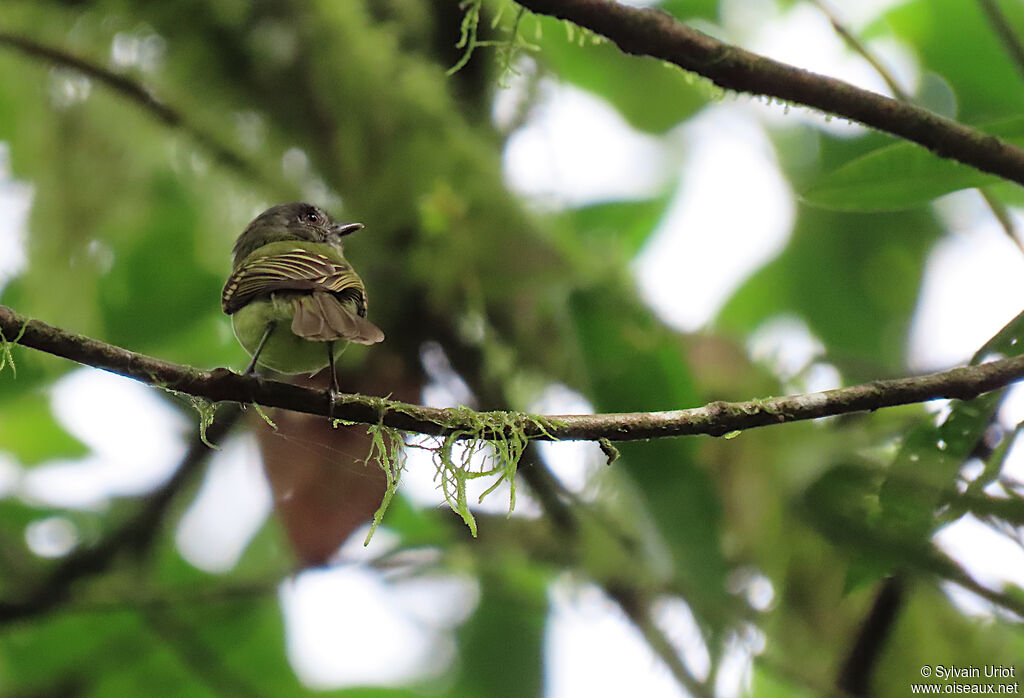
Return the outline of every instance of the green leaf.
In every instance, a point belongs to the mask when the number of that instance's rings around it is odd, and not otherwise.
[[[757,664],[754,669],[752,677],[751,694],[757,698],[811,698],[820,694],[808,687],[803,687],[791,678]]]
[[[4,658],[0,681],[6,693],[74,693],[82,695],[131,695],[148,694],[159,685],[165,695],[172,694],[210,696],[215,694],[200,690],[172,653],[150,635],[135,612],[120,610],[97,614],[62,614],[29,624],[16,625],[9,629],[0,640],[0,657]],[[107,693],[104,688],[119,689],[118,693]]]
[[[916,0],[900,4],[885,15],[867,33],[869,38],[876,36],[895,37],[914,49],[924,69],[938,74],[950,84],[956,97],[959,110],[958,119],[966,123],[981,123],[1024,113],[1024,86],[1017,66],[986,18],[980,3],[960,0]],[[1024,30],[1024,3],[1000,1],[996,3],[1018,37]]]
[[[927,540],[939,526],[960,515],[961,510],[956,507],[940,516],[940,507],[956,496],[954,488],[956,474],[973,453],[992,422],[1006,391],[997,390],[967,401],[954,401],[946,419],[937,426],[931,418],[906,435],[904,442],[892,464],[880,492],[882,523],[892,529],[898,529],[906,535],[917,535]],[[993,355],[1018,356],[1024,348],[1024,343],[1017,340],[1024,335],[1024,313],[1021,313],[1003,328],[978,351],[971,361],[974,365]]]
[[[831,468],[809,486],[800,500],[800,508],[807,521],[832,544],[848,553],[856,566],[846,579],[847,587],[862,585],[869,579],[872,569],[879,578],[894,568],[909,568],[924,572],[938,569],[937,557],[928,537],[919,535],[919,532],[885,525],[879,521],[878,482],[880,475],[877,471],[857,463],[845,462]]]
[[[968,504],[959,498],[954,487],[956,474],[984,436],[1002,399],[1004,391],[994,391],[969,401],[954,401],[947,419],[938,425],[930,414],[906,434],[893,461],[884,471],[853,463],[843,463],[825,472],[805,493],[802,502],[809,521],[833,543],[854,553],[854,564],[847,577],[847,585],[858,585],[891,572],[909,567],[946,575],[950,565],[936,555],[931,540],[936,529],[961,515],[960,507],[943,508],[946,503]],[[1013,341],[1024,329],[1023,312],[998,333],[975,357],[975,363],[995,349],[1005,350],[1008,355],[1021,353]]]
[[[196,255],[198,222],[197,203],[175,178],[160,174],[154,178],[150,192],[152,208],[145,228],[124,235],[122,248],[109,275],[103,278],[100,287],[100,300],[109,340],[117,345],[141,349],[154,346],[182,332],[189,332],[199,319],[212,312],[220,312],[217,301],[222,280],[204,269]]]
[[[921,210],[889,214],[847,214],[800,205],[792,239],[782,255],[748,279],[722,310],[716,322],[724,329],[746,333],[760,326],[768,317],[790,313],[803,319],[812,331],[825,345],[826,353],[850,381],[876,379],[881,373],[905,370],[903,343],[915,307],[925,254],[940,231],[929,212]]]
[[[676,192],[675,182],[662,193],[654,198],[636,201],[611,201],[598,203],[570,210],[565,215],[565,226],[576,231],[575,245],[583,245],[590,249],[598,245],[610,251],[617,250],[622,252],[624,261],[631,260],[641,249],[663,217]]]
[[[1010,684],[1019,680],[1019,658],[1024,655],[1024,640],[1017,623],[988,622],[964,613],[955,606],[941,588],[928,584],[915,584],[909,587],[899,608],[899,618],[880,655],[869,695],[882,696],[908,695],[907,685],[920,681],[921,666],[954,665],[959,667],[992,665],[1017,666],[1016,677],[1009,679],[969,679],[975,686],[990,682],[1004,682]],[[980,626],[986,629],[978,633]]]
[[[844,211],[880,211],[904,209],[925,204],[937,197],[961,189],[987,186],[1003,182],[1003,179],[949,159],[941,158],[922,147],[911,143],[902,143],[882,148],[855,159],[822,177],[804,191],[802,198],[805,202],[818,207]],[[997,136],[1015,145],[1024,146],[1024,119],[1017,118],[982,128],[984,132]]]

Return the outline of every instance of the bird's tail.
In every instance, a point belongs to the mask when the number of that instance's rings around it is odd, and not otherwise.
[[[344,340],[361,344],[369,345],[384,341],[384,332],[371,322],[359,315],[355,301],[351,300],[340,300],[332,294],[321,291],[316,291],[294,297],[295,311],[291,326],[293,334],[311,341],[331,341]]]

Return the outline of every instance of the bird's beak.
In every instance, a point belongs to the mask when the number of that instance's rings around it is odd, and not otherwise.
[[[362,223],[350,223],[346,224],[335,224],[330,228],[330,232],[340,238],[349,235],[365,227]]]

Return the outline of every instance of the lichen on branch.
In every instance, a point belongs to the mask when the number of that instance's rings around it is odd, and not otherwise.
[[[383,470],[386,480],[386,490],[364,543],[368,544],[396,492],[410,449],[421,449],[430,453],[436,472],[435,480],[451,510],[460,516],[475,538],[477,534],[477,522],[470,508],[468,483],[481,478],[492,478],[490,485],[479,495],[477,504],[494,491],[505,481],[510,487],[508,511],[510,516],[516,505],[516,474],[519,463],[530,440],[538,437],[526,434],[526,426],[531,425],[536,434],[546,434],[557,425],[550,419],[513,412],[478,412],[464,406],[445,409],[445,424],[453,430],[441,437],[434,438],[432,443],[408,443],[402,432],[379,423],[367,427],[371,440],[371,448],[365,462],[373,461]]]

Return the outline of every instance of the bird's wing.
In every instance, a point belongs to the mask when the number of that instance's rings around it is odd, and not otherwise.
[[[295,313],[291,325],[291,333],[308,340],[325,342],[343,340],[368,345],[382,341],[385,337],[383,331],[364,317],[358,314],[358,308],[350,301],[339,300],[335,295],[321,291],[312,292],[294,298]]]
[[[340,300],[354,301],[358,314],[364,317],[366,312],[365,290],[360,278],[347,263],[334,261],[323,255],[300,248],[289,251],[253,259],[242,264],[231,274],[222,292],[222,306],[225,313],[232,314],[255,298],[277,291],[319,291],[331,294]]]

